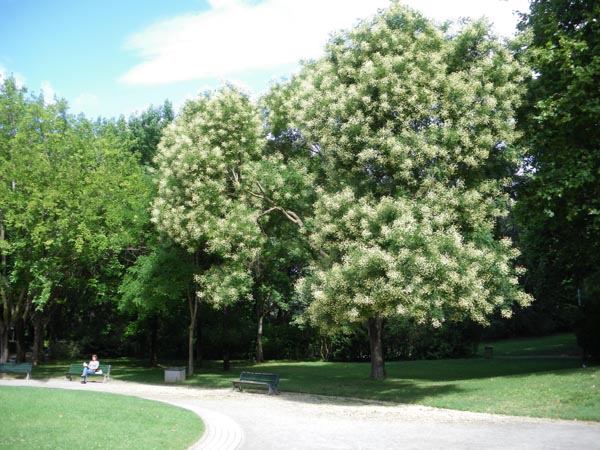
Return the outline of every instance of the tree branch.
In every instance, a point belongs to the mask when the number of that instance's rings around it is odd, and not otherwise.
[[[259,226],[262,230],[259,220],[260,218],[270,214],[275,211],[281,212],[288,220],[297,225],[300,230],[305,226],[302,220],[294,211],[288,210],[276,204],[276,202],[267,195],[266,191],[260,182],[256,181],[256,185],[259,187],[260,193],[249,191],[249,194],[256,198],[264,200],[272,206],[258,215],[256,220]],[[313,247],[321,256],[328,258],[330,256],[320,248],[317,249]]]

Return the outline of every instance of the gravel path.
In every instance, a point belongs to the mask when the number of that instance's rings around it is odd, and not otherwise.
[[[55,379],[43,380],[0,380],[0,385],[16,385],[71,389],[82,389],[131,395],[169,403],[192,410],[202,417],[207,427],[206,434],[192,449],[224,449],[272,450],[284,448],[289,450],[426,449],[508,449],[600,449],[600,423],[523,418],[446,410],[413,405],[400,405],[308,395],[284,393],[278,396],[269,396],[263,393],[239,392],[227,389],[208,389],[180,386],[147,385],[115,381],[84,384]]]

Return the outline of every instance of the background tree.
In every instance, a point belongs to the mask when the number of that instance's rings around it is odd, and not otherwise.
[[[44,103],[43,97],[27,96],[25,89],[17,90],[12,79],[7,79],[0,93],[7,123],[1,127],[0,204],[4,234],[2,242],[2,297],[3,318],[1,327],[3,336],[0,340],[2,360],[7,356],[5,329],[15,325],[15,321],[32,319],[34,331],[33,361],[39,359],[52,304],[62,301],[67,293],[93,291],[96,298],[100,300],[106,287],[104,282],[115,276],[122,266],[119,258],[124,248],[136,240],[139,227],[144,221],[144,205],[148,200],[141,169],[134,158],[127,153],[117,133],[109,126],[96,127],[83,118],[69,116],[64,102],[48,105]]]
[[[155,365],[158,361],[159,345],[158,333],[161,320],[171,309],[175,309],[173,304],[185,298],[190,315],[189,322],[188,347],[193,349],[194,330],[196,325],[198,307],[194,285],[194,276],[198,270],[198,266],[192,259],[191,255],[176,245],[163,242],[156,245],[155,249],[147,255],[141,255],[128,270],[119,289],[121,295],[120,310],[137,315],[137,319],[130,324],[131,329],[141,323],[149,326],[150,356],[151,365]]]
[[[507,190],[520,156],[514,146],[514,109],[519,99],[522,70],[484,22],[476,22],[450,36],[423,17],[396,4],[349,31],[336,34],[328,45],[326,58],[306,66],[295,82],[301,86],[290,128],[298,128],[311,144],[326,180],[319,189],[312,224],[312,244],[327,255],[298,289],[312,300],[309,313],[313,321],[329,327],[364,321],[368,323],[373,378],[385,377],[382,337],[385,318],[401,316],[438,327],[448,320],[460,321],[470,319],[484,325],[495,310],[510,317],[513,304],[527,305],[531,299],[520,291],[512,261],[517,253],[508,239],[497,235],[496,222],[508,213],[509,201]]]
[[[141,164],[146,165],[151,165],[156,152],[164,130],[174,120],[175,116],[171,103],[166,99],[162,106],[157,107],[151,106],[140,114],[132,114],[127,121],[127,126],[130,136],[130,151],[139,155]]]
[[[590,0],[532,0],[529,14],[524,15],[520,25],[522,30],[520,55],[532,68],[533,74],[527,81],[527,96],[520,115],[519,125],[523,132],[524,142],[529,151],[524,181],[519,193],[517,212],[525,263],[528,269],[527,285],[540,304],[558,325],[571,326],[573,315],[569,313],[576,305],[583,292],[600,271],[600,148],[600,93],[598,89],[600,74],[600,3]]]

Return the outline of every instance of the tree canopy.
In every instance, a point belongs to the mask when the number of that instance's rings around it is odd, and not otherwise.
[[[47,305],[67,296],[67,291],[82,292],[93,290],[102,291],[104,277],[119,273],[121,252],[129,245],[135,244],[146,215],[144,204],[150,201],[145,187],[146,180],[135,158],[124,151],[123,142],[112,123],[96,125],[83,118],[76,118],[67,114],[65,102],[47,105],[42,97],[28,96],[25,88],[18,88],[13,78],[7,78],[0,88],[0,220],[2,234],[2,281],[0,289],[3,312],[0,330],[4,332],[31,314],[41,317],[48,313]],[[4,361],[7,355],[7,338],[5,334],[1,340]]]
[[[600,74],[600,5],[594,0],[534,0],[531,4],[531,12],[523,17],[520,56],[531,68],[532,74],[527,81],[527,93],[520,117],[519,124],[523,132],[523,143],[528,148],[527,163],[517,205],[517,218],[521,231],[521,239],[526,265],[531,268],[527,286],[547,309],[558,311],[573,309],[577,304],[577,290],[583,290],[590,279],[595,279],[600,269],[599,249],[600,235],[600,153],[598,146],[600,135],[600,94],[597,87]]]

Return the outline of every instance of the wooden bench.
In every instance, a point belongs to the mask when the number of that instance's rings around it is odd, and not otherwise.
[[[0,373],[17,373],[26,374],[26,379],[29,379],[32,371],[32,363],[2,363],[0,366]]]
[[[242,389],[242,386],[259,387],[267,387],[269,391],[269,395],[274,394],[272,393],[278,394],[279,375],[271,373],[243,372],[241,372],[239,380],[232,381],[234,390],[236,387],[241,393]]]
[[[89,374],[87,378],[99,377],[103,377],[102,383],[106,382],[110,380],[110,375],[111,365],[104,364],[100,364],[98,369],[95,374]],[[72,380],[73,375],[80,377],[83,372],[83,366],[80,362],[75,364],[71,364],[66,374],[66,379]]]

